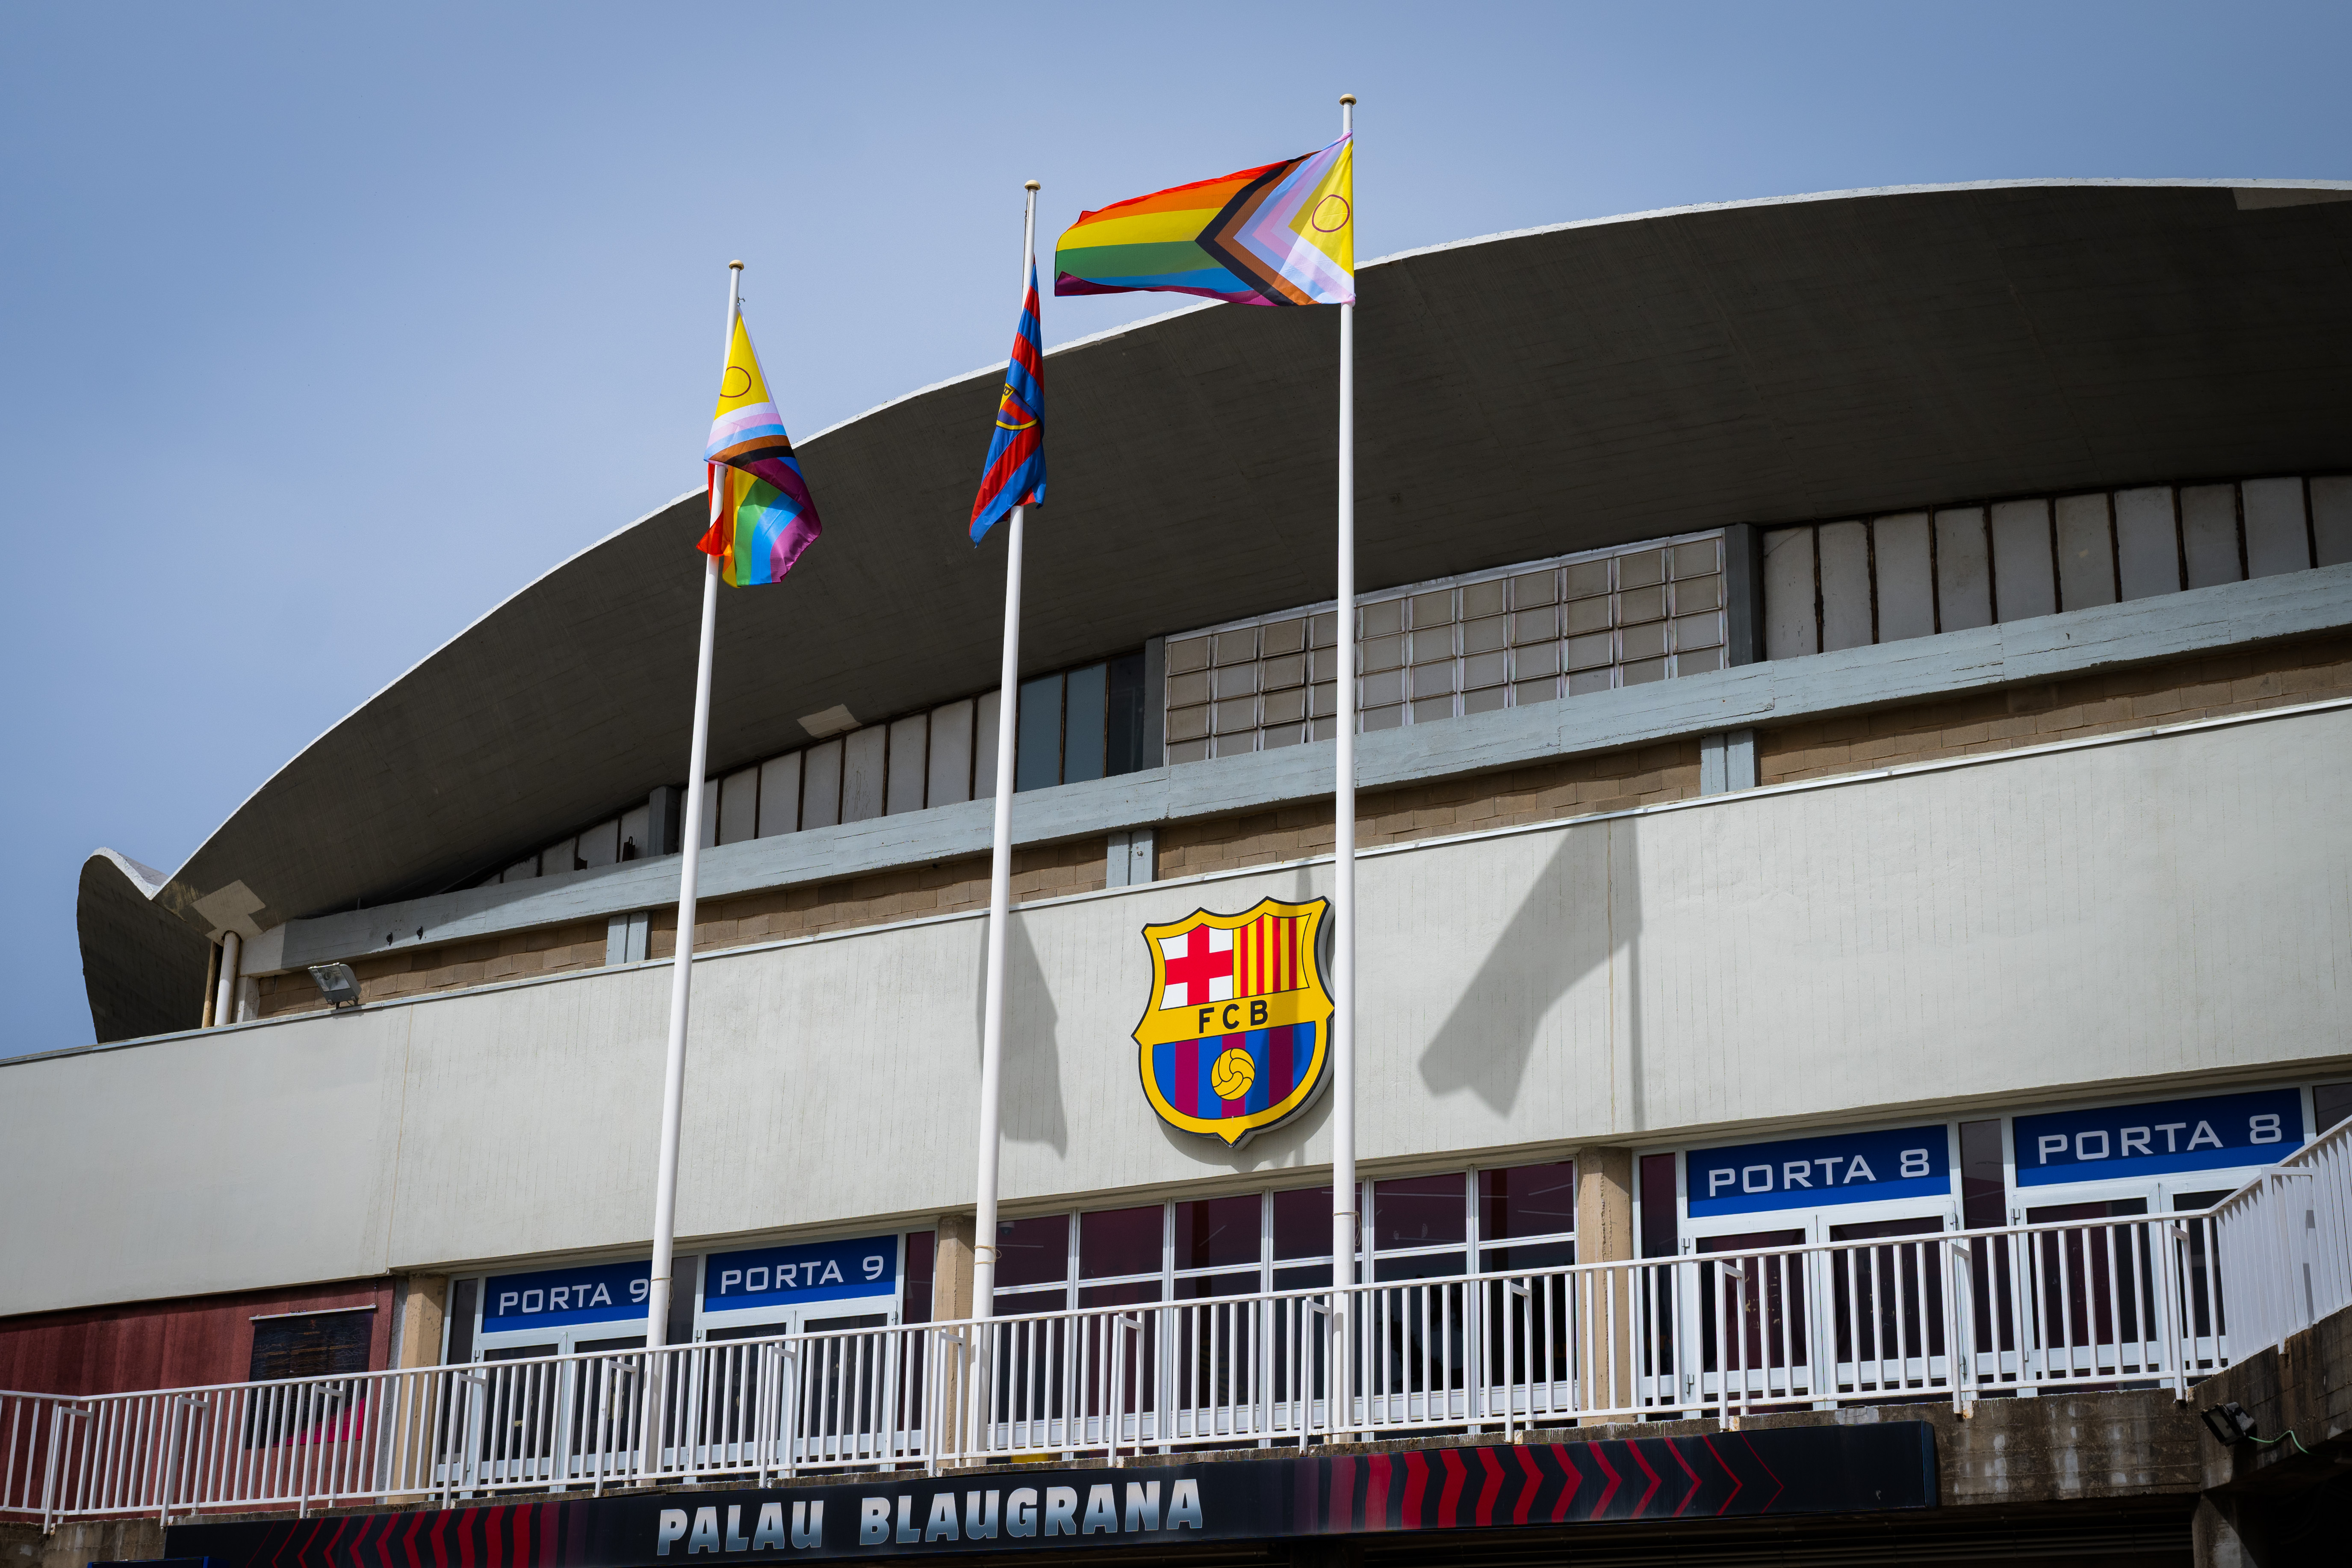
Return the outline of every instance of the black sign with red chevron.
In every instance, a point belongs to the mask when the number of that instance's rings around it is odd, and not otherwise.
[[[1118,1469],[992,1469],[940,1477],[879,1475],[849,1484],[693,1490],[173,1527],[165,1533],[167,1556],[210,1558],[222,1568],[636,1568],[1082,1548],[1150,1551],[1202,1542],[1916,1510],[1937,1504],[1933,1427],[1923,1422],[1808,1426],[1559,1444],[1454,1447],[1286,1459],[1139,1464]]]

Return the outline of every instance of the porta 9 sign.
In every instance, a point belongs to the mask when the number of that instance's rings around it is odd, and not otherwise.
[[[816,1243],[713,1255],[706,1261],[704,1279],[704,1310],[723,1311],[796,1303],[896,1294],[898,1240],[894,1235],[843,1241]]]

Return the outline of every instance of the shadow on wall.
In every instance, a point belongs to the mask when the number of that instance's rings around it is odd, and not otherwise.
[[[1068,1126],[1063,1094],[1057,1035],[1058,1012],[1021,911],[1015,907],[1007,920],[1002,1137],[1011,1142],[1049,1145],[1058,1155],[1068,1152]],[[974,1048],[977,1060],[983,1041],[986,1010],[986,938],[983,925],[974,995]]]
[[[1603,1058],[1611,1063],[1611,1083],[1591,1086],[1608,1097],[1606,1126],[1629,1131],[1618,1093],[1640,1081],[1638,845],[1634,823],[1611,821],[1567,830],[1420,1058],[1420,1074],[1432,1095],[1447,1096],[1467,1089],[1501,1115],[1516,1108],[1545,1017],[1572,984],[1606,967],[1612,950],[1622,944],[1630,953],[1623,985],[1602,1015],[1612,1034],[1621,1011],[1624,1017],[1625,1061],[1618,1063],[1612,1041]]]

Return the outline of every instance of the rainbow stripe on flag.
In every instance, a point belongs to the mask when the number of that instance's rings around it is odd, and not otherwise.
[[[1062,296],[1151,290],[1193,294],[1234,303],[1272,306],[1354,303],[1354,258],[1351,136],[1344,136],[1316,153],[1135,198],[1083,215],[1055,243],[1055,295]]]
[[[757,585],[781,581],[823,529],[780,416],[770,395],[744,321],[738,312],[706,455],[709,476],[710,524],[697,548],[720,560],[722,580],[731,586]]]

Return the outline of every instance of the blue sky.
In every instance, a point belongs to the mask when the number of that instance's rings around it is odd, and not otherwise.
[[[2041,176],[2352,177],[2343,75],[2352,6],[2042,5],[1190,6],[1181,16],[1093,5],[306,7],[14,5],[0,12],[0,641],[10,872],[0,882],[1,1055],[89,1041],[73,910],[79,863],[100,845],[170,870],[277,767],[403,669],[561,559],[699,481],[730,257],[747,259],[746,294],[772,383],[799,434],[1003,355],[1011,327],[1023,178],[1042,179],[1041,251],[1080,208],[1315,148],[1335,133],[1338,93],[1359,93],[1360,256],[1558,221],[1693,203],[1881,184]],[[1048,342],[1067,341],[1181,301],[1149,296],[1047,302]]]

